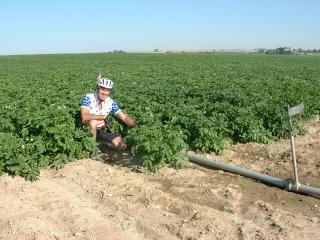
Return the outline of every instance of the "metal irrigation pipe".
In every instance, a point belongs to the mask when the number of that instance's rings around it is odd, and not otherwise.
[[[233,165],[220,162],[214,160],[210,160],[206,158],[197,156],[193,152],[187,151],[186,155],[190,160],[195,162],[213,167],[244,176],[277,186],[285,189],[291,191],[299,193],[306,194],[320,199],[320,188],[304,185],[299,183],[297,184],[293,181],[289,179],[281,179],[264,174],[257,172],[241,168]]]

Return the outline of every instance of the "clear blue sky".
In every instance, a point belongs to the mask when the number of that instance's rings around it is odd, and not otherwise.
[[[144,51],[156,49],[209,49],[260,48],[275,48],[284,46],[309,49],[320,49],[320,0],[157,0],[61,0],[0,0],[0,55],[15,54],[97,52],[117,50],[134,51],[139,50]]]

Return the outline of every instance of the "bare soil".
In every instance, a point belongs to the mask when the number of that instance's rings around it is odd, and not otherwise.
[[[107,150],[102,161],[83,159],[69,164],[60,170],[42,170],[39,181],[28,182],[21,178],[4,175],[0,176],[0,239],[151,239],[211,239],[320,239],[320,199],[291,192],[237,175],[191,163],[184,169],[163,168],[158,173],[151,173],[139,165],[137,160],[127,152],[118,152]],[[283,140],[266,145],[249,143],[234,145],[221,156],[203,154],[208,158],[217,160],[285,179],[293,176],[289,140]],[[297,156],[300,182],[320,188],[320,122],[317,118],[306,126],[309,131],[308,135],[296,137]]]

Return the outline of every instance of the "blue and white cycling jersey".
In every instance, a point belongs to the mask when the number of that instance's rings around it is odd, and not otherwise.
[[[106,117],[109,113],[113,113],[111,114],[115,115],[121,111],[121,110],[118,104],[109,97],[108,97],[102,102],[102,106],[100,110],[98,104],[99,102],[97,94],[98,93],[89,93],[91,94],[86,94],[83,98],[81,104],[81,108],[86,108],[90,109],[90,114],[97,115],[106,115]]]

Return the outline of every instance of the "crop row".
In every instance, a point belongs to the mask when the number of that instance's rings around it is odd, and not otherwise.
[[[112,118],[111,129],[122,134],[130,145],[133,153],[151,170],[156,170],[166,164],[178,167],[186,164],[187,159],[180,151],[185,148],[221,154],[229,145],[238,142],[254,142],[267,143],[287,136],[287,118],[283,108],[286,104],[292,106],[304,101],[306,108],[303,120],[311,119],[320,109],[318,102],[320,95],[320,58],[313,56],[269,56],[254,54],[209,54],[89,54],[65,55],[0,56],[0,115],[0,172],[23,176],[31,181],[37,178],[40,167],[63,167],[67,162],[88,156],[96,147],[89,134],[80,127],[79,103],[83,95],[94,90],[96,73],[100,70],[115,81],[116,86],[112,95],[124,111],[139,121],[140,129],[129,129]]]

